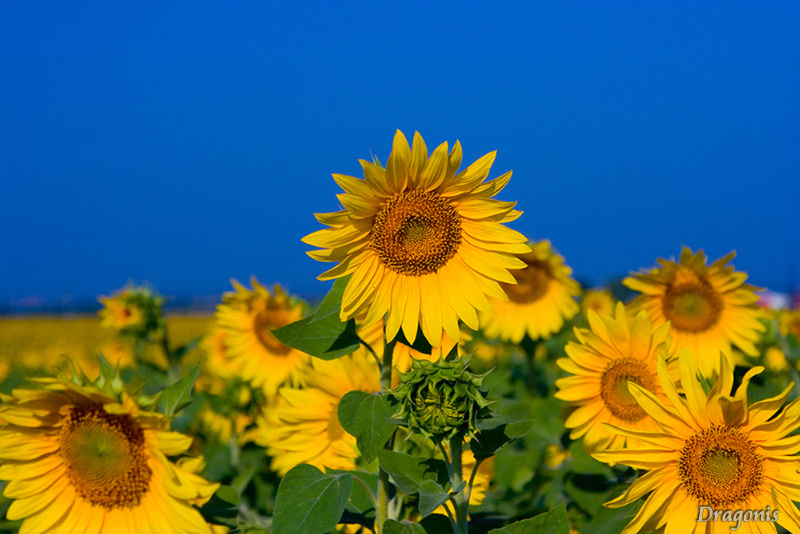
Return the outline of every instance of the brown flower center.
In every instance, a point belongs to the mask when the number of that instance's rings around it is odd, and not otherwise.
[[[699,282],[690,282],[668,287],[663,297],[663,310],[666,317],[677,330],[694,333],[707,331],[718,323],[723,307],[723,303],[720,297],[707,283]]]
[[[383,264],[400,274],[412,276],[418,276],[435,272],[447,263],[455,254],[461,242],[461,229],[460,216],[452,204],[446,199],[431,191],[417,190],[410,190],[395,194],[383,203],[375,218],[370,237],[372,246],[377,253]]]
[[[763,457],[757,454],[755,444],[737,429],[732,427],[715,425],[699,432],[687,440],[680,454],[678,469],[680,478],[687,493],[697,499],[699,503],[717,508],[729,507],[745,500],[759,491],[763,477]]]
[[[637,422],[647,416],[646,412],[642,409],[628,389],[628,382],[633,382],[652,392],[656,390],[655,379],[645,363],[633,358],[621,358],[610,363],[602,373],[600,383],[600,392],[601,398],[612,415],[626,422],[631,423]]]
[[[260,306],[256,307],[253,322],[254,331],[261,345],[270,353],[276,356],[286,356],[292,349],[282,343],[273,335],[272,330],[293,322],[293,318],[288,317],[286,310],[282,309],[279,304],[270,301]]]
[[[525,268],[512,271],[514,276],[517,281],[516,285],[501,283],[501,284],[510,301],[521,304],[525,304],[537,301],[546,294],[549,284],[553,277],[550,267],[547,263],[539,260],[525,260],[528,264]]]
[[[87,502],[107,509],[122,508],[133,508],[139,505],[149,488],[152,471],[148,465],[143,431],[129,415],[108,414],[100,405],[73,406],[63,421],[60,433],[60,453],[65,463],[67,475],[76,493]]]

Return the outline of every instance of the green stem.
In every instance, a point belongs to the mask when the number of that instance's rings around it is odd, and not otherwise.
[[[389,476],[379,465],[379,479],[375,527],[376,534],[383,534],[384,523],[388,517],[388,510]],[[391,379],[393,367],[392,355],[395,344],[395,340],[390,341],[385,341],[383,357],[383,364],[381,370],[381,394],[386,396],[391,388]]]
[[[460,433],[450,438],[450,461],[452,466],[451,473],[451,489],[460,488],[454,496],[454,504],[456,520],[456,534],[468,534],[467,513],[468,515],[468,502],[466,499],[467,492],[461,487],[463,483],[462,464],[463,440],[463,435]]]

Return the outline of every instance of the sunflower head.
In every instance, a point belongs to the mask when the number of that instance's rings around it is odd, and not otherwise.
[[[109,296],[102,296],[98,299],[104,306],[100,311],[101,325],[116,330],[119,334],[145,339],[164,328],[164,319],[162,309],[165,299],[148,287],[131,285]]]
[[[438,347],[444,330],[454,341],[459,339],[459,319],[475,330],[478,326],[477,310],[491,310],[487,296],[503,299],[507,298],[499,283],[515,284],[515,280],[508,270],[526,266],[514,255],[529,252],[525,236],[502,225],[517,218],[522,213],[514,210],[515,202],[502,202],[493,198],[508,182],[511,172],[485,183],[496,154],[488,154],[459,172],[462,157],[461,146],[457,141],[450,152],[445,142],[430,154],[421,136],[416,132],[411,147],[403,134],[398,130],[385,168],[375,162],[361,161],[364,179],[335,174],[334,179],[346,192],[337,196],[344,210],[315,216],[319,222],[330,227],[305,236],[303,242],[321,248],[308,254],[316,260],[337,262],[336,266],[319,276],[324,280],[351,275],[342,298],[340,319],[363,318],[364,326],[370,326],[386,316],[386,336],[394,340],[401,328],[407,340],[413,344],[420,326],[426,341]]]
[[[601,316],[613,315],[615,307],[615,301],[610,291],[603,289],[590,289],[585,291],[581,297],[581,310],[584,316],[588,316],[589,309]]]
[[[468,368],[469,358],[461,358],[450,361],[440,358],[436,361],[413,360],[411,371],[402,374],[400,383],[391,393],[400,403],[396,416],[407,423],[412,430],[417,431],[437,442],[459,435],[474,435],[477,431],[476,423],[478,414],[489,405],[480,388],[485,376],[472,373]]]
[[[726,357],[718,355],[720,372],[710,388],[704,388],[698,367],[689,351],[682,350],[678,356],[681,394],[662,357],[658,362],[658,378],[666,397],[660,399],[636,383],[629,385],[630,392],[639,404],[658,425],[655,429],[636,432],[614,425],[608,425],[611,431],[621,435],[636,435],[643,445],[593,454],[601,461],[647,470],[623,495],[605,504],[615,508],[632,502],[649,493],[645,503],[623,532],[625,534],[666,527],[666,531],[691,532],[696,527],[699,508],[705,506],[718,510],[747,511],[774,509],[781,513],[766,521],[776,521],[792,532],[800,530],[800,515],[794,501],[800,478],[797,468],[800,452],[796,431],[800,423],[800,399],[784,404],[793,387],[789,386],[776,396],[750,405],[747,390],[751,379],[764,370],[760,366],[747,371],[735,391],[733,371]],[[737,530],[728,524],[722,523],[707,531],[711,532]],[[774,526],[765,529],[774,532]]]
[[[114,380],[105,375],[93,383],[87,383],[82,374],[31,380],[39,387],[35,389],[16,389],[0,403],[0,420],[6,421],[0,428],[0,479],[9,481],[3,494],[14,500],[6,515],[9,520],[23,519],[22,531],[36,533],[100,532],[101,527],[117,522],[133,525],[139,520],[147,523],[147,531],[178,532],[172,526],[181,523],[193,532],[206,532],[210,528],[193,506],[209,499],[218,486],[172,463],[167,457],[183,454],[192,443],[192,438],[169,430],[169,419],[163,414],[143,411],[125,390],[117,395]]]
[[[564,263],[564,258],[553,250],[548,239],[531,244],[532,251],[518,256],[525,264],[524,268],[511,271],[516,283],[501,283],[502,288],[508,296],[507,300],[491,299],[493,313],[480,313],[480,321],[487,338],[498,338],[519,344],[526,334],[533,340],[541,338],[546,339],[561,329],[565,322],[577,314],[579,308],[575,300],[580,291],[580,285],[571,277],[572,269]]]
[[[728,265],[734,256],[735,251],[709,265],[702,250],[694,253],[687,247],[683,247],[679,261],[659,259],[660,266],[634,275],[623,280],[626,286],[642,294],[631,302],[632,311],[647,310],[655,324],[669,323],[675,351],[679,348],[685,348],[698,359],[699,365],[703,373],[710,376],[718,372],[719,352],[731,357],[733,345],[750,356],[758,356],[758,351],[754,344],[765,327],[759,320],[764,316],[764,312],[755,306],[759,299],[755,287],[744,283],[747,277],[745,273],[735,271],[733,266]]]
[[[296,380],[301,366],[308,357],[305,353],[282,344],[272,332],[276,329],[303,318],[305,306],[301,301],[291,298],[277,283],[271,292],[254,277],[251,279],[252,289],[247,288],[235,280],[231,281],[235,291],[225,293],[215,315],[214,336],[207,347],[210,355],[220,363],[224,362],[224,372],[230,376],[237,375],[254,386],[262,388],[267,396],[273,396],[282,382]]]

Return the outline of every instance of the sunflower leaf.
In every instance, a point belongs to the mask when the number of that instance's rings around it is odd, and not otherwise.
[[[158,409],[163,413],[169,417],[173,417],[177,411],[189,404],[192,399],[191,393],[200,371],[200,364],[196,364],[184,377],[165,388],[161,394],[158,403]]]
[[[399,522],[389,519],[384,524],[384,534],[426,534],[425,529],[420,524],[411,522],[405,519]]]
[[[315,314],[271,331],[278,340],[283,344],[324,360],[332,360],[353,352],[362,342],[355,330],[355,321],[351,319],[345,322],[340,320],[339,313],[341,306],[341,299],[349,277],[344,277],[336,280]]]
[[[282,479],[277,493],[272,525],[274,534],[316,534],[333,530],[341,517],[348,500],[353,482],[352,475],[347,473],[335,474],[327,474],[308,464],[300,464],[290,470]]]
[[[369,394],[358,390],[349,392],[339,401],[338,412],[339,421],[345,431],[356,437],[358,449],[367,462],[372,462],[376,457],[378,449],[384,445],[394,431],[396,423],[391,420],[392,410],[386,397],[379,394]]]
[[[428,479],[422,482],[419,487],[419,512],[423,517],[431,514],[437,508],[446,502],[449,497],[449,493],[438,483],[432,480]]]
[[[233,527],[237,526],[237,519],[239,511],[240,497],[238,492],[230,486],[220,486],[209,501],[204,504],[199,510],[201,514],[208,522],[227,525]]]
[[[500,528],[489,531],[489,534],[526,534],[532,532],[543,534],[569,534],[570,528],[566,513],[566,505],[563,504],[545,513],[540,514],[531,518],[515,522]]]
[[[379,449],[377,453],[381,466],[391,477],[399,489],[408,495],[418,493],[421,484],[426,480],[432,480],[443,486],[449,481],[448,468],[444,461],[432,458],[424,459],[415,456],[383,449]]]

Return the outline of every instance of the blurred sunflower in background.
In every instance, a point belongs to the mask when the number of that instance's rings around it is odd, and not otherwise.
[[[605,289],[587,289],[581,296],[580,305],[582,314],[588,318],[588,311],[592,310],[600,316],[612,315],[615,309],[616,301],[609,290]]]
[[[357,351],[349,355],[330,361],[312,358],[300,370],[302,386],[286,385],[280,389],[276,398],[257,419],[257,427],[252,436],[255,442],[266,449],[268,455],[272,457],[271,468],[281,476],[300,463],[307,463],[319,468],[352,469],[358,456],[355,438],[341,427],[338,417],[338,404],[347,392],[357,390],[369,393],[380,392],[380,370],[375,360],[364,351]]]
[[[614,315],[603,317],[589,310],[590,329],[574,328],[577,341],[570,341],[565,348],[568,357],[557,360],[556,364],[571,375],[555,381],[558,391],[554,397],[569,402],[575,408],[565,422],[565,426],[572,429],[570,436],[573,440],[583,438],[584,448],[588,451],[619,448],[634,441],[632,436],[619,435],[610,431],[603,423],[612,423],[622,427],[640,430],[656,430],[656,424],[638,404],[627,388],[630,383],[638,384],[658,397],[666,399],[657,379],[656,356],[666,351],[669,345],[668,324],[654,327],[645,311],[633,317],[628,315],[623,304],[618,302]]]
[[[800,515],[794,501],[800,500],[800,443],[795,432],[800,426],[800,400],[796,399],[783,407],[794,385],[789,386],[776,396],[750,405],[746,396],[750,379],[762,371],[762,367],[751,368],[745,375],[735,393],[731,396],[734,380],[732,369],[726,357],[718,357],[718,379],[707,394],[701,384],[696,363],[685,349],[679,356],[681,396],[663,361],[659,360],[658,375],[666,400],[635,384],[631,385],[631,393],[644,411],[659,425],[656,430],[638,431],[612,427],[618,435],[636,438],[642,445],[625,449],[595,453],[595,458],[605,462],[616,463],[647,471],[634,482],[624,494],[605,505],[614,508],[623,506],[649,494],[644,504],[622,533],[629,534],[666,527],[666,532],[728,533],[745,525],[745,532],[776,532],[774,521],[791,532],[800,532]],[[721,520],[698,523],[699,506],[708,506],[715,510],[729,510],[734,512]],[[737,524],[731,517],[738,510],[740,518],[758,519]],[[761,510],[760,519],[752,514]]]
[[[237,281],[232,281],[235,291],[225,293],[215,315],[217,334],[225,348],[223,357],[231,361],[227,368],[237,369],[243,379],[262,389],[268,397],[273,396],[283,382],[296,380],[300,366],[309,358],[305,353],[282,344],[271,331],[303,318],[304,304],[291,298],[276,284],[272,294],[253,277],[251,281],[253,289],[247,289]],[[210,352],[213,357],[221,357],[216,352]]]
[[[571,277],[572,269],[565,264],[562,256],[553,251],[547,239],[531,245],[532,251],[518,256],[525,264],[524,268],[511,271],[517,284],[500,284],[508,297],[507,301],[491,298],[492,312],[480,312],[479,321],[487,338],[498,338],[516,343],[520,342],[526,334],[533,340],[541,338],[548,338],[563,327],[565,320],[569,320],[579,312],[579,306],[574,298],[580,293],[580,285]]]
[[[3,494],[13,500],[7,512],[8,520],[23,520],[20,531],[29,534],[117,533],[128,532],[159,534],[211,532],[211,528],[193,505],[207,501],[220,485],[208,481],[167,458],[185,453],[192,443],[192,438],[170,430],[169,420],[162,414],[142,411],[130,397],[124,394],[121,403],[100,389],[63,378],[36,379],[40,389],[16,389],[11,396],[2,396],[0,419],[6,422],[0,428],[0,480],[8,481]]]
[[[397,131],[386,167],[361,160],[365,179],[335,174],[334,179],[346,192],[337,196],[344,209],[338,212],[315,215],[319,222],[329,227],[302,238],[305,243],[322,249],[308,253],[313,259],[338,263],[317,278],[325,280],[351,275],[343,296],[340,316],[343,321],[365,313],[364,326],[372,325],[386,315],[386,337],[391,340],[402,330],[407,340],[413,344],[419,326],[430,345],[439,346],[443,330],[455,341],[460,337],[459,319],[474,329],[478,329],[477,310],[491,310],[486,296],[507,299],[499,283],[515,284],[515,280],[508,270],[522,268],[526,265],[514,255],[530,251],[523,235],[502,225],[519,217],[522,213],[514,209],[516,202],[502,202],[492,197],[504,188],[511,176],[510,172],[485,183],[496,152],[487,154],[459,173],[463,151],[457,140],[449,154],[447,143],[440,144],[430,155],[420,134],[415,132],[412,148],[401,131]]]
[[[731,365],[732,344],[748,355],[756,357],[759,353],[754,343],[766,328],[759,320],[765,313],[755,306],[759,299],[755,287],[745,283],[747,275],[727,265],[736,254],[732,252],[709,265],[702,250],[694,253],[687,247],[683,247],[679,261],[658,259],[661,266],[635,274],[623,280],[625,286],[640,293],[630,304],[632,312],[646,310],[656,326],[670,322],[674,348],[684,347],[696,358],[701,372],[706,376],[712,376],[719,372],[719,352],[725,353]]]

